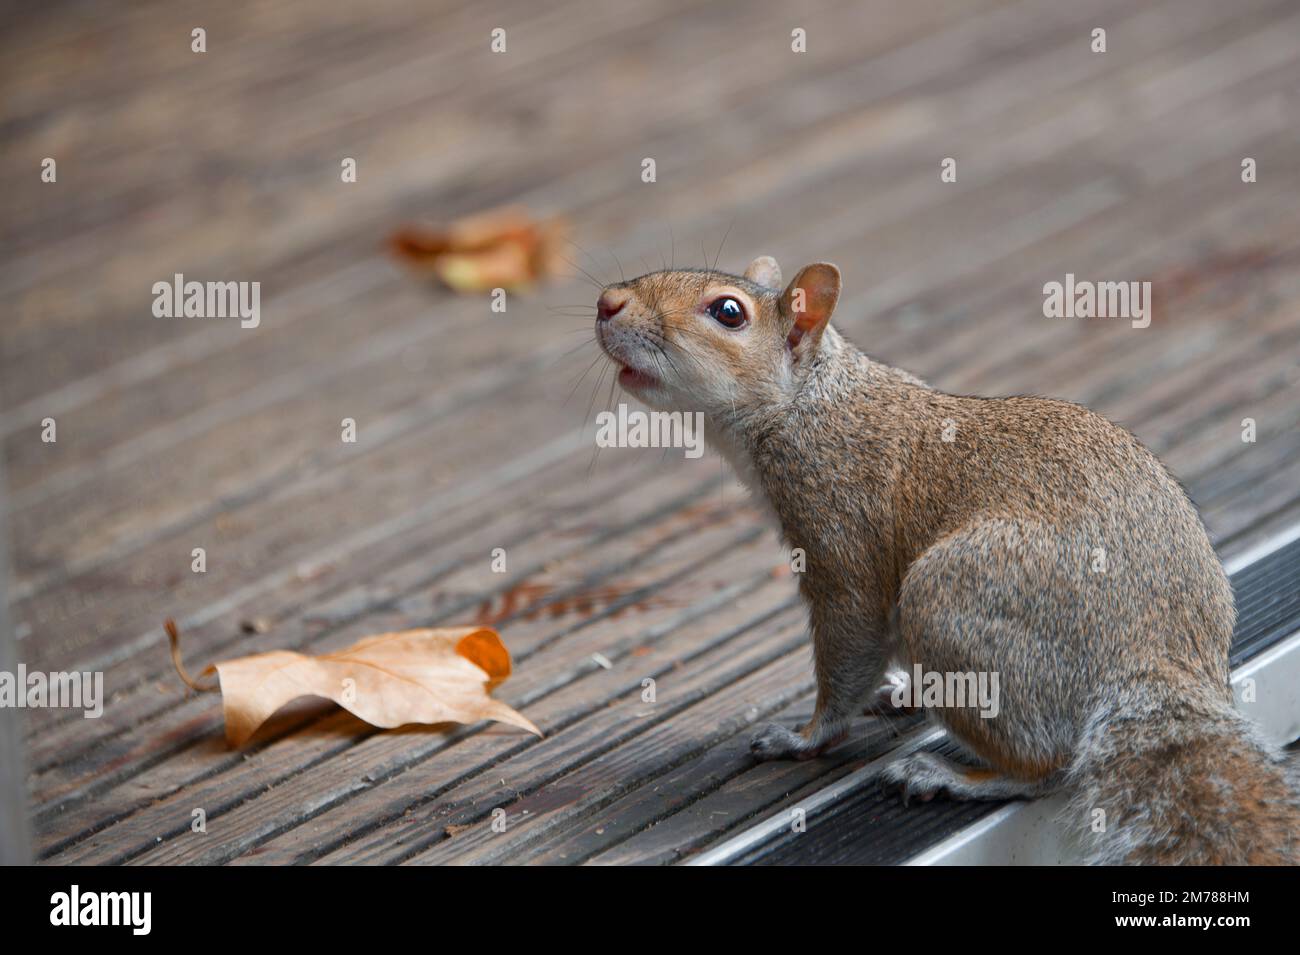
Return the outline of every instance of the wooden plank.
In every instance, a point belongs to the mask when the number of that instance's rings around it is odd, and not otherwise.
[[[706,546],[720,534],[729,541],[754,538],[758,532],[744,522],[750,512],[731,506],[724,509],[681,507],[682,499],[649,511],[654,520],[629,522],[565,554],[516,548],[514,558],[525,574],[514,579],[492,573],[487,555],[443,575],[440,582],[453,599],[446,606],[434,596],[391,603],[352,617],[342,624],[321,628],[307,624],[288,645],[317,652],[345,647],[366,634],[429,624],[451,624],[487,620],[499,626],[514,623],[506,636],[517,662],[525,661],[544,641],[613,617],[629,606],[642,613],[644,576],[665,581],[700,559],[696,548]],[[93,798],[97,809],[108,805],[103,788],[210,736],[221,718],[208,702],[183,697],[145,725],[133,725],[77,755],[71,763],[58,762],[35,779],[36,794],[45,806],[41,816],[66,816],[68,804]],[[527,594],[517,611],[501,613],[499,594]],[[481,604],[490,612],[484,617],[474,609]],[[591,607],[578,597],[593,594]],[[658,607],[658,597],[653,597],[647,610]],[[193,714],[206,712],[202,722]]]
[[[74,626],[73,621],[64,621],[66,625],[70,626]],[[114,513],[116,513],[115,511]],[[96,616],[98,616],[97,614]]]
[[[39,515],[31,518],[32,524],[43,526],[48,526],[51,515]],[[293,417],[282,411],[277,415],[282,420]],[[123,460],[134,460],[134,456],[129,455],[123,450]],[[798,142],[798,136],[787,136],[788,139]],[[129,482],[130,487],[138,485],[138,481]],[[118,507],[113,507],[111,513],[118,513]],[[242,429],[247,430],[247,425],[240,425]],[[78,521],[79,526],[86,523],[82,521]]]
[[[410,213],[405,196],[401,202],[391,199],[376,203],[370,195],[371,200],[355,210],[349,209],[346,220],[351,230],[364,233],[363,238],[346,243],[347,251],[355,258],[358,252],[364,252],[365,256],[373,259],[375,251],[374,244],[382,238],[385,222],[389,225]],[[318,194],[314,191],[301,202],[306,208],[297,211],[308,217],[314,222],[319,220],[322,228],[302,231],[313,236],[325,235],[337,246],[341,218],[336,201],[332,203],[322,203]],[[287,280],[292,281],[291,277],[278,275],[274,272],[268,276],[265,271],[265,260],[259,262],[259,277],[271,288],[283,288]],[[472,203],[467,208],[473,208],[474,196],[471,190],[466,190],[464,182],[458,182],[451,194],[457,196],[461,203]],[[499,145],[484,137],[473,137],[469,140],[475,143],[486,154],[494,150],[499,152]],[[521,92],[532,97],[541,97],[554,91],[538,89],[536,84],[528,84],[520,82]],[[310,271],[319,275],[333,270],[339,263],[312,261]],[[137,334],[148,336],[156,335],[157,323],[141,322],[136,321],[131,324],[141,330]],[[38,406],[33,404],[27,417],[37,414],[32,420],[37,421],[40,413],[48,413],[50,409],[43,403]],[[355,336],[359,336],[362,326],[357,321],[347,321],[342,326]],[[175,327],[176,334],[186,334],[199,326],[182,323]],[[160,201],[174,201],[174,185],[160,193]],[[234,231],[240,245],[246,241],[248,232],[241,228]],[[421,88],[429,95],[429,76],[425,74],[420,77]],[[471,167],[484,161],[485,155],[476,155],[469,163]],[[608,51],[606,55],[612,57],[616,55],[617,45],[602,47]],[[253,208],[264,215],[270,212],[259,202]],[[273,214],[282,219],[287,212],[280,206]],[[358,223],[354,211],[371,217]],[[292,359],[295,355],[290,348],[279,357]],[[220,382],[224,376],[215,374],[203,377]],[[172,270],[163,262],[158,266],[169,276]],[[138,167],[130,164],[126,169],[138,175]],[[341,318],[351,318],[353,313],[350,311],[336,317]],[[479,90],[479,96],[486,96],[491,90]],[[300,264],[301,253],[297,253],[294,264]],[[440,202],[433,207],[443,206],[445,214],[446,202]],[[48,216],[49,210],[41,209],[42,216]],[[419,123],[422,129],[426,120],[422,118]],[[255,231],[255,227],[248,223],[249,231]],[[166,254],[175,256],[174,248]],[[156,182],[156,177],[152,177],[147,181]],[[383,177],[378,181],[388,181],[388,177]],[[620,115],[625,114],[627,110],[620,110]],[[386,269],[385,273],[391,273],[392,269]],[[283,244],[276,250],[282,251]],[[196,154],[201,154],[201,150],[196,150]],[[425,173],[427,183],[428,169]],[[484,24],[492,21],[485,19]],[[244,335],[241,340],[250,336]],[[296,38],[300,43],[302,38]]]
[[[1239,523],[1233,532],[1219,535],[1224,544],[1219,551],[1225,559],[1233,558],[1278,535],[1288,531],[1300,522],[1300,500],[1295,500],[1273,510],[1262,512],[1253,512],[1248,519]]]
[[[860,52],[862,51],[858,51],[856,52]]]
[[[204,851],[219,851],[253,827],[250,839],[265,838],[268,820],[281,821],[257,802],[263,792],[306,799],[308,790],[326,793],[321,798],[329,804],[342,798],[336,787],[349,794],[394,777],[411,782],[409,768],[436,754],[435,771],[447,772],[448,760],[468,760],[476,766],[483,761],[479,751],[484,746],[495,752],[535,746],[535,740],[496,726],[488,731],[462,731],[449,737],[441,733],[356,734],[340,742],[336,736],[330,743],[330,754],[346,752],[347,758],[322,764],[318,758],[304,761],[302,740],[283,740],[226,770],[225,778],[201,783],[139,809],[97,837],[55,857],[58,861],[106,861],[134,855],[153,845],[157,836],[177,827],[177,809],[202,791],[222,800],[239,797],[230,819],[221,823],[222,808],[209,810],[210,832],[222,826],[223,842]],[[612,663],[632,657],[634,649],[654,646],[663,639],[685,640],[689,631],[682,629],[697,616],[716,610],[704,596],[712,587],[688,588],[695,598],[681,605],[657,607],[642,614],[598,617],[556,640],[554,623],[525,621],[505,633],[512,646],[522,646],[516,656],[529,662],[497,694],[523,710],[547,732],[564,726],[577,715],[605,709],[605,698],[582,691],[555,694],[581,679],[608,673],[591,660],[591,652],[602,652]],[[758,569],[771,564],[765,547],[740,548],[725,539],[720,552],[736,553],[747,585],[774,584],[771,574]],[[711,564],[714,575],[723,573],[714,553],[718,545],[694,538],[697,560],[668,570],[680,579],[692,574],[698,582]],[[270,788],[290,777],[295,784],[279,790]],[[310,775],[294,775],[307,766],[313,767]],[[293,801],[279,811],[293,814]],[[789,601],[788,581],[780,600]],[[735,599],[726,591],[725,603]],[[671,659],[662,665],[672,670]]]
[[[458,798],[443,797],[430,809],[417,812],[416,826],[432,817],[444,826],[443,837],[431,843],[426,829],[400,843],[387,842],[375,856],[409,864],[471,863],[475,864],[513,862],[548,838],[560,826],[577,817],[588,817],[631,789],[746,728],[811,689],[812,675],[802,648],[781,657],[737,681],[731,671],[693,706],[675,719],[661,722],[622,745],[538,787],[518,783],[505,765],[505,786],[489,779]],[[492,827],[494,809],[504,810],[506,831],[498,834]],[[627,714],[619,714],[621,727],[628,724]]]
[[[757,592],[736,605],[715,606],[693,623],[691,629],[660,627],[629,654],[630,640],[616,645],[611,669],[595,668],[582,682],[547,697],[538,708],[548,739],[544,741],[529,740],[526,747],[503,748],[502,741],[481,734],[438,753],[429,763],[376,781],[374,787],[348,793],[349,801],[314,819],[304,820],[291,804],[272,797],[245,805],[225,819],[229,830],[221,847],[176,844],[167,849],[167,861],[209,861],[229,861],[239,854],[263,864],[308,862],[332,850],[342,853],[364,853],[400,833],[414,832],[424,806],[440,794],[510,779],[512,785],[559,773],[563,768],[618,746],[708,695],[699,682],[724,663],[743,669],[771,656],[762,638],[781,621],[798,621],[800,616],[790,599],[765,582],[768,592],[759,602]],[[347,767],[335,762],[309,784],[308,795],[336,793],[347,782]],[[645,679],[656,679],[664,697],[651,706],[639,703]],[[165,858],[151,854],[140,861],[155,862]],[[627,707],[634,706],[635,719],[627,719]],[[708,627],[702,640],[695,627]],[[438,834],[440,827],[424,830]]]
[[[675,472],[637,486],[631,483],[628,462],[589,483],[575,482],[568,467],[552,468],[545,483],[533,474],[507,498],[513,506],[496,505],[496,515],[475,508],[444,527],[417,525],[409,532],[385,538],[380,549],[368,548],[303,580],[300,588],[278,591],[250,606],[239,605],[194,628],[185,627],[185,644],[191,656],[232,657],[264,650],[270,642],[279,648],[304,648],[327,632],[355,623],[370,613],[384,613],[400,606],[407,615],[432,625],[471,615],[483,601],[533,583],[531,578],[547,569],[563,568],[574,554],[597,548],[603,541],[634,528],[640,521],[654,521],[714,490],[710,484],[682,481],[687,475]],[[74,761],[109,737],[157,719],[187,696],[169,673],[170,664],[160,644],[154,654],[134,656],[107,670],[106,679],[113,688],[113,706],[90,732],[67,719],[42,723],[34,731],[32,761],[37,771]],[[505,548],[509,573],[497,576],[494,583],[454,575],[462,567],[478,567],[496,546]],[[248,621],[260,623],[253,634],[246,634]],[[555,481],[569,481],[567,495]],[[164,728],[155,722],[151,730],[159,734]]]
[[[802,649],[803,619],[795,607],[739,633],[736,646],[729,639],[710,649],[674,677],[660,676],[658,698],[652,706],[642,702],[639,677],[589,719],[464,781],[412,800],[416,793],[400,792],[393,806],[408,805],[400,815],[386,813],[378,820],[383,823],[340,845],[316,860],[327,863],[392,861],[404,859],[430,845],[441,845],[449,840],[448,828],[484,824],[490,835],[492,810],[509,806],[522,818],[544,800],[559,805],[576,795],[576,789],[558,782],[573,767],[592,766],[603,755],[614,757],[642,747],[665,732],[690,732],[701,747],[712,737],[727,735],[749,722],[780,710],[792,699],[809,691],[812,675]],[[655,764],[647,762],[621,780],[634,785],[637,773],[653,774]],[[468,833],[451,830],[456,841]]]
[[[692,761],[626,795],[589,818],[581,819],[564,833],[552,836],[534,850],[510,861],[534,864],[667,864],[680,861],[727,834],[774,811],[778,805],[797,806],[801,798],[892,749],[901,731],[919,720],[866,718],[853,721],[847,741],[814,760],[758,764],[749,752],[747,735],[742,733],[727,740]],[[811,718],[812,698],[774,716],[777,721],[797,727]]]
[[[384,173],[376,181],[410,190],[387,213],[389,217],[405,204],[408,208],[417,188],[429,194],[431,178],[454,184],[432,208],[474,208],[461,203],[490,201],[483,192],[466,187],[480,181],[485,189],[496,188],[500,202],[500,187],[492,185],[510,179],[546,183],[553,194],[559,167],[546,155],[557,147],[531,138],[526,159],[502,148],[501,136],[492,129],[510,123],[512,117],[544,112],[546,103],[562,102],[574,93],[572,74],[552,69],[580,45],[589,71],[605,64],[612,69],[625,58],[629,42],[644,34],[645,20],[668,17],[681,5],[663,7],[641,3],[617,13],[601,9],[585,19],[583,32],[572,30],[572,10],[566,19],[562,10],[548,11],[539,19],[547,28],[536,44],[511,56],[511,70],[502,72],[492,63],[485,46],[471,58],[484,77],[465,69],[449,70],[443,79],[454,78],[455,82],[430,83],[430,71],[419,63],[401,65],[400,69],[418,93],[418,105],[423,107],[407,119],[409,144],[425,149],[403,149],[408,167],[395,169],[381,157],[375,157]],[[568,138],[559,144],[564,151],[563,164],[572,174],[575,160],[588,163],[609,155],[621,138],[618,123],[639,123],[644,126],[657,110],[668,113],[677,103],[637,100],[635,108],[609,109],[607,129],[587,131],[589,147],[574,151]],[[293,208],[296,234],[309,236],[338,229],[337,191],[316,191]],[[260,226],[269,211],[250,201],[242,207],[243,221],[230,221],[222,232],[228,256],[241,254],[241,245],[267,231]],[[142,274],[169,274],[180,252],[175,246],[174,232],[185,230],[186,222],[170,222],[171,241],[161,232],[153,241],[156,266],[148,266],[139,251],[132,269]],[[451,130],[471,126],[439,158],[442,162],[430,169],[427,151],[430,100],[441,108],[440,126]],[[729,25],[729,42],[736,45],[749,42],[757,52],[770,31],[764,32],[764,20],[750,9],[745,17],[733,18]],[[139,322],[121,321],[113,330],[110,347],[125,354],[128,342],[139,343]],[[852,47],[841,37],[842,56],[860,55],[864,39],[868,46],[890,42],[890,34],[883,30],[857,36]],[[211,264],[216,259],[209,239],[206,246],[195,246],[186,258]],[[712,67],[703,47],[701,54],[688,60],[684,68],[702,74]],[[294,107],[287,122],[269,123],[273,137],[287,125],[291,130],[301,111]],[[268,244],[257,257],[262,262],[281,252],[284,243]],[[369,110],[357,119],[394,119],[390,111]],[[727,78],[736,88],[754,88],[754,77]],[[705,42],[697,33],[684,38],[684,47]],[[203,242],[201,231],[190,229],[188,242]],[[231,126],[214,118],[211,129],[227,129]],[[167,183],[171,188],[162,201],[174,202],[174,183]],[[105,237],[98,233],[93,250],[102,248]],[[941,23],[946,10],[938,9],[932,16]],[[341,131],[333,130],[329,142],[339,142]],[[336,103],[331,100],[327,117],[338,112]],[[218,95],[210,106],[218,109],[224,100]],[[531,104],[515,102],[518,97],[533,97]],[[766,15],[775,17],[779,8],[773,5]],[[510,137],[523,145],[523,132]],[[584,90],[599,90],[599,84],[586,84]],[[138,250],[140,243],[125,242],[124,246]],[[350,135],[365,139],[363,131],[353,130]],[[532,30],[535,25],[525,21],[519,27]],[[513,157],[509,166],[503,166],[503,157]],[[349,210],[365,214],[364,207]],[[496,109],[482,108],[489,101]]]
[[[456,410],[453,396],[438,396],[433,403],[447,403],[445,411],[423,426],[410,424],[421,416],[417,411],[394,422],[371,422],[371,426],[390,426],[404,433],[389,443],[376,433],[377,450],[366,455],[367,422],[358,422],[358,453],[349,454],[342,468],[308,475],[227,510],[217,510],[196,526],[175,530],[129,566],[95,575],[107,592],[90,608],[80,599],[65,607],[57,597],[41,605],[42,615],[28,621],[41,636],[39,651],[71,659],[92,650],[102,655],[144,630],[153,631],[160,609],[155,599],[142,614],[140,592],[156,595],[162,588],[171,588],[170,606],[216,597],[246,578],[258,555],[276,554],[281,574],[293,575],[303,562],[316,563],[333,541],[321,539],[321,528],[328,528],[333,538],[373,539],[375,528],[404,523],[414,515],[437,516],[431,505],[442,494],[482,493],[528,460],[579,453],[585,438],[564,428],[558,419],[574,420],[573,414],[537,400],[533,384],[524,380],[510,387],[500,400],[519,404],[520,414],[503,417],[498,406],[483,403]],[[190,549],[196,545],[208,548],[208,568],[205,574],[190,573]],[[337,442],[337,419],[327,425]],[[486,432],[495,435],[492,444],[481,440]],[[503,455],[501,447],[514,447],[514,455]],[[563,436],[547,441],[545,435],[558,433]]]

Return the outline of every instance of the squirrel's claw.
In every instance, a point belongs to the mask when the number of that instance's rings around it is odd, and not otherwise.
[[[919,803],[927,803],[933,800],[937,790],[929,790],[917,788],[908,781],[904,781],[897,786],[901,796],[903,805],[905,808],[909,807],[912,798],[914,795]]]
[[[881,784],[884,789],[899,792],[905,807],[909,806],[914,797],[919,803],[929,803],[939,792],[947,792],[952,781],[951,769],[942,759],[930,753],[921,752],[907,755],[884,767],[881,773]]]

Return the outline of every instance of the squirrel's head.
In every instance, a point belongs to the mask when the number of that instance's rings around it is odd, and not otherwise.
[[[796,391],[817,353],[840,292],[841,277],[836,266],[822,262],[803,267],[783,291],[779,265],[769,256],[754,259],[741,277],[709,270],[677,270],[656,272],[605,287],[597,302],[596,336],[603,351],[620,366],[619,385],[646,404],[662,410],[702,411],[716,419],[781,402]]]

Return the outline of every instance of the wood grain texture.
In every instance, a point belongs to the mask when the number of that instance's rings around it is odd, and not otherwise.
[[[810,0],[668,1],[286,3],[148,3],[71,18],[61,6],[16,11],[0,42],[8,94],[0,112],[10,181],[0,242],[0,432],[12,542],[7,586],[17,659],[36,669],[102,669],[109,698],[100,720],[52,708],[25,713],[28,788],[38,856],[62,863],[675,863],[880,753],[898,728],[864,719],[849,744],[805,765],[751,765],[744,734],[755,718],[805,719],[811,675],[784,551],[716,459],[610,449],[593,456],[592,412],[617,399],[588,339],[595,291],[580,273],[510,299],[507,313],[439,291],[386,257],[385,236],[410,221],[445,221],[509,201],[570,219],[577,244],[565,254],[598,279],[709,260],[736,272],[754,255],[838,262],[846,280],[836,324],[871,353],[956,393],[1050,394],[1085,403],[1132,429],[1183,480],[1226,556],[1300,519],[1300,53],[1300,15],[1288,1]],[[517,671],[499,694],[549,732],[539,743],[493,727],[379,734],[334,711],[292,713],[238,753],[223,749],[218,709],[173,680],[160,624],[174,616],[195,662],[275,648],[331,650],[383,629],[492,620],[516,657]],[[1152,281],[1152,327],[1042,317],[1042,286],[1071,272],[1082,279]],[[179,272],[195,279],[261,281],[263,324],[153,318],[151,285]],[[193,26],[208,29],[208,53],[189,51]],[[58,159],[58,183],[39,182],[42,158]],[[505,56],[487,50],[495,26],[509,32]],[[341,158],[357,158],[358,182],[340,182]],[[792,28],[808,31],[808,53],[790,53]],[[342,418],[357,419],[358,443],[339,441]],[[658,681],[659,703],[641,703],[642,678]],[[189,831],[194,807],[208,812],[208,835]],[[40,441],[42,418],[57,418],[58,443]],[[1088,49],[1093,27],[1107,28],[1108,52]],[[645,156],[657,159],[658,182],[639,182]],[[205,575],[188,569],[196,546],[209,552]],[[939,182],[944,157],[958,160],[957,182]],[[494,547],[510,555],[506,575],[488,565]],[[1245,156],[1257,160],[1258,182],[1240,180]],[[1242,419],[1257,421],[1257,442],[1241,442]]]

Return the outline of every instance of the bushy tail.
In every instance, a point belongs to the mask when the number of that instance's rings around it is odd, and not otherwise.
[[[1255,727],[1237,712],[1226,697],[1203,690],[1138,684],[1129,686],[1096,708],[1087,726],[1069,776],[1072,818],[1079,823],[1088,862],[1104,864],[1295,864],[1300,861],[1300,801],[1278,752],[1260,737]]]

